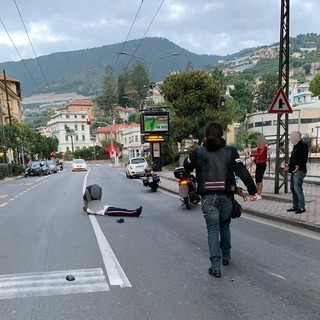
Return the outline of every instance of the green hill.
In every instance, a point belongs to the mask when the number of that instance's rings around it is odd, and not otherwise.
[[[88,97],[97,94],[100,90],[105,67],[109,65],[114,66],[114,75],[118,76],[126,66],[132,66],[138,59],[123,55],[119,56],[117,52],[122,51],[123,42],[102,47],[66,52],[60,52],[38,57],[40,63],[50,87],[49,91],[35,58],[17,62],[8,62],[0,63],[1,70],[6,70],[6,74],[20,81],[23,98],[40,92],[65,93],[75,92]],[[194,68],[205,69],[214,65],[220,60],[224,60],[225,64],[218,64],[223,68],[228,67],[232,62],[254,54],[261,48],[265,49],[278,47],[278,43],[255,48],[246,48],[235,54],[225,56],[207,55],[198,55],[180,47],[166,39],[153,37],[128,41],[125,45],[123,51],[139,56],[145,60],[148,68],[152,66],[152,81],[160,81],[171,72],[184,70],[189,62],[193,63]],[[289,59],[293,68],[300,67],[307,70],[312,62],[320,62],[320,35],[313,33],[290,38],[291,48],[291,53],[303,53],[302,57]],[[261,59],[256,65],[249,65],[244,72],[252,74],[257,77],[268,71],[278,72],[278,58]],[[172,53],[179,53],[179,55],[155,61],[159,58]],[[24,63],[28,68],[32,76],[31,78],[24,65]],[[136,49],[140,43],[138,50]]]
[[[129,67],[138,60],[122,54],[119,58],[117,52],[121,51],[123,44],[120,43],[96,48],[67,52],[54,53],[49,55],[37,57],[41,65],[52,92],[58,93],[75,92],[85,95],[93,95],[99,91],[104,70],[107,65],[115,66],[114,72],[116,77],[130,61]],[[188,62],[192,62],[195,68],[202,68],[206,65],[213,65],[222,57],[211,55],[199,55],[188,51],[163,38],[144,38],[135,54],[144,59],[150,64],[158,58],[175,52],[181,55],[159,60],[155,62],[152,67],[152,77],[153,81],[157,81],[162,80],[169,72],[180,70],[184,70]],[[21,82],[22,95],[26,97],[39,92],[47,92],[46,84],[38,65],[36,59],[29,59],[24,61],[33,77],[31,78],[26,69],[22,61],[1,63],[0,68],[5,70],[8,76],[15,78]],[[127,42],[123,51],[130,53],[134,53],[141,40],[133,40]]]

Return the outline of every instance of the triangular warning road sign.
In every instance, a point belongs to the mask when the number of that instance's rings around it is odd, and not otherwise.
[[[281,114],[286,113],[291,113],[293,112],[289,102],[283,89],[283,88],[280,87],[270,107],[268,112],[271,113],[277,113]]]

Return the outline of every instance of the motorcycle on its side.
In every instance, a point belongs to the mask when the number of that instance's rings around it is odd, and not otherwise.
[[[148,187],[154,192],[158,189],[160,181],[160,177],[155,173],[154,173],[153,169],[155,165],[156,164],[152,164],[152,165],[147,166],[144,171],[143,185],[146,187]]]
[[[174,174],[175,178],[179,179],[179,189],[180,201],[182,202],[181,206],[185,206],[187,209],[191,209],[191,205],[195,205],[199,203],[200,201],[200,197],[196,192],[197,188],[197,184],[195,176],[188,171],[183,167],[178,167],[174,170]]]

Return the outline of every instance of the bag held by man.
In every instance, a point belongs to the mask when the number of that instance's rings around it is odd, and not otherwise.
[[[240,204],[238,202],[234,197],[230,198],[232,199],[232,206],[231,217],[232,219],[239,218],[241,216],[242,212],[242,208]]]

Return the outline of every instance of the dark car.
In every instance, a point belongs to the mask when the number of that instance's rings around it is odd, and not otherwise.
[[[30,176],[38,176],[47,175],[51,173],[50,168],[47,163],[46,161],[32,161],[27,168],[25,176],[29,175]]]
[[[50,173],[57,173],[57,166],[55,162],[56,161],[51,160],[47,160],[49,161],[46,161],[50,169]]]

